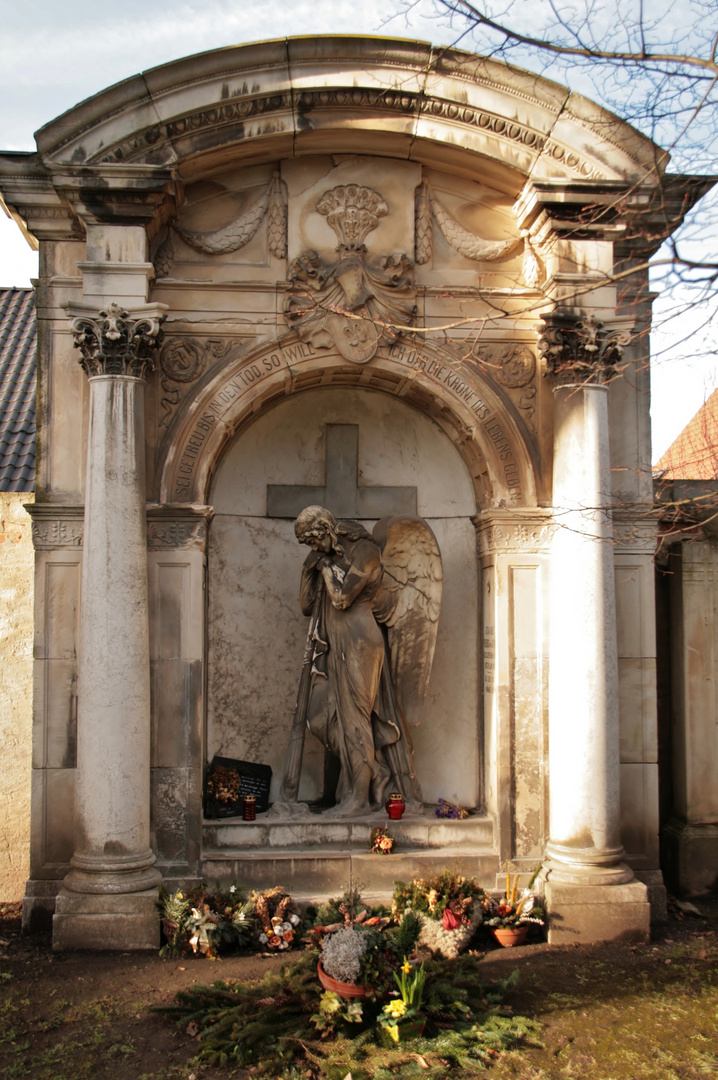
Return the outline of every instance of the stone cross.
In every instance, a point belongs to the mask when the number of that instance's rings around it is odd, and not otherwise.
[[[358,485],[358,426],[350,424],[327,424],[326,429],[325,486],[291,485],[267,485],[267,516],[277,518],[294,518],[308,505],[323,505],[338,518],[355,519],[373,519],[395,514],[417,514],[417,487],[366,487]]]

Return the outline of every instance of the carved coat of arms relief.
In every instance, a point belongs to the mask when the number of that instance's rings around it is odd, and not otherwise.
[[[392,254],[370,258],[364,241],[390,211],[381,193],[369,187],[352,184],[335,187],[325,192],[317,202],[316,211],[325,218],[339,240],[336,260],[328,261],[311,249],[291,262],[288,273],[291,289],[285,305],[285,320],[301,339],[317,347],[336,347],[344,357],[354,363],[364,364],[373,358],[382,340],[391,341],[412,324],[416,313],[416,291],[412,278],[413,264],[405,254]]]

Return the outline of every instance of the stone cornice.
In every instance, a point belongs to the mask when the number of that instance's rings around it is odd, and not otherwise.
[[[37,154],[25,153],[0,153],[0,204],[5,206],[31,245],[36,248],[39,240],[82,240],[85,234],[84,228],[66,199],[55,190],[50,172],[45,168]]]
[[[67,505],[48,503],[26,504],[26,508],[32,519],[32,535],[34,548],[39,551],[82,548],[84,532],[84,505]]]
[[[205,551],[208,525],[213,515],[213,507],[198,504],[168,505],[147,505],[147,524],[148,548],[152,551],[166,551],[195,549]]]
[[[617,257],[648,258],[683,221],[687,213],[716,182],[716,176],[666,175],[657,170],[646,175],[645,182],[633,183],[608,178],[565,181],[555,179],[531,180],[526,183],[513,208],[519,228],[526,231],[535,243],[546,243],[550,236],[614,241]]]
[[[505,510],[498,509],[484,511],[472,518],[476,531],[476,537],[479,554],[484,562],[498,555],[527,554],[545,555],[549,554],[551,541],[555,528],[551,512],[547,510],[532,509],[526,510]]]
[[[335,150],[358,152],[361,131],[411,142],[413,158],[435,160],[437,149],[446,160],[480,154],[487,168],[518,194],[523,177],[641,181],[652,176],[661,153],[632,127],[553,82],[491,60],[454,49],[435,49],[425,42],[338,36],[321,38],[290,38],[219,50],[167,64],[124,81],[75,107],[36,133],[39,150],[47,167],[149,163],[169,169],[191,159],[190,173],[199,176],[203,168],[197,157],[233,143],[235,158],[259,160],[268,147],[264,160],[285,155],[274,151],[299,139],[325,153],[330,129]],[[469,160],[464,167],[475,173],[476,166]]]

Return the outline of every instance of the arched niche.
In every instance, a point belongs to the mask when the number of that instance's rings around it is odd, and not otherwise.
[[[464,459],[438,423],[400,398],[361,386],[316,387],[281,399],[244,427],[229,443],[215,471],[208,495],[214,510],[208,541],[208,664],[206,749],[208,758],[216,753],[271,764],[274,774],[272,797],[277,796],[295,702],[307,624],[298,607],[299,576],[307,550],[295,541],[292,518],[267,517],[267,486],[271,484],[321,486],[325,481],[328,424],[358,430],[358,481],[361,488],[416,488],[417,511],[429,521],[439,541],[444,564],[444,597],[433,672],[423,722],[414,730],[417,770],[427,802],[443,797],[474,806],[482,800],[478,653],[479,583],[475,534],[476,485]],[[311,799],[322,795],[323,748],[308,734],[300,798]]]
[[[474,490],[474,513],[487,506],[536,506],[539,469],[536,452],[505,394],[470,362],[466,362],[455,352],[430,342],[408,338],[382,347],[367,365],[350,364],[340,354],[326,349],[316,349],[292,336],[260,345],[254,350],[229,356],[221,368],[207,373],[180,409],[159,450],[156,484],[161,504],[209,503],[213,473],[228,444],[243,427],[270,406],[294,394],[318,387],[363,387],[401,399],[429,417],[442,428],[465,462]]]

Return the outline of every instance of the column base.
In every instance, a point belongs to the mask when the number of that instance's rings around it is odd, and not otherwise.
[[[93,894],[77,894],[62,887],[57,897],[52,926],[52,948],[56,951],[85,949],[103,951],[157,950],[160,944],[160,924],[157,903],[159,892],[156,888],[142,892],[105,895]]]
[[[161,873],[155,868],[156,856],[148,849],[143,852],[111,857],[100,855],[76,853],[71,857],[71,869],[64,880],[64,887],[72,892],[82,894],[108,894],[141,893],[159,886],[162,881]]]
[[[648,901],[646,885],[637,881],[616,885],[573,885],[554,881],[551,876],[544,882],[544,894],[549,920],[548,940],[550,944],[566,944],[617,941],[645,942],[650,938],[650,905]]]
[[[662,827],[660,840],[661,846],[661,863],[669,890],[679,896],[694,895],[718,888],[718,823],[691,824],[674,819]]]
[[[550,841],[546,847],[546,867],[550,872],[552,881],[569,885],[586,886],[616,886],[629,883],[634,879],[634,872],[625,861],[625,852],[622,847],[612,848],[578,848]]]

